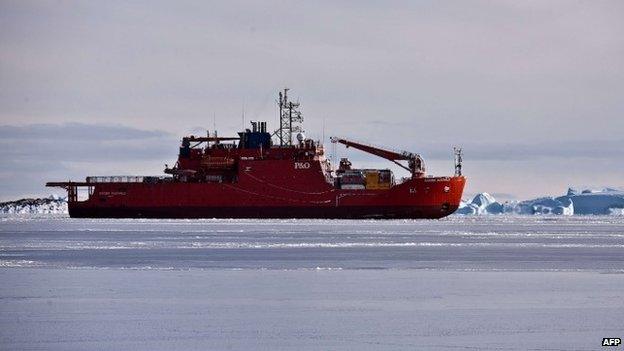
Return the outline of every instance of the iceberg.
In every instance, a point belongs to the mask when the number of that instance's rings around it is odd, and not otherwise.
[[[512,212],[520,214],[526,214],[530,215],[537,214],[574,215],[574,204],[565,196],[556,198],[552,197],[543,197],[519,202],[516,206],[514,206]]]
[[[586,189],[578,190],[574,188],[569,188],[565,196],[553,197],[548,196],[517,202],[511,202],[499,203],[494,197],[487,193],[482,193],[477,195],[470,201],[463,201],[456,213],[464,215],[480,215],[509,213],[513,214],[530,215],[542,214],[545,215],[616,215],[620,216],[624,215],[624,191],[613,188],[606,188],[598,190],[594,189]]]
[[[0,203],[0,214],[68,214],[67,199],[65,198],[52,195],[46,198],[27,198],[14,201],[4,202]]]
[[[460,204],[458,208],[455,213],[455,214],[468,215],[472,215],[476,214],[476,207],[472,206],[472,204],[471,203],[464,200],[461,200]]]
[[[624,212],[624,191],[611,188],[606,188],[601,190],[597,190],[587,189],[575,194],[566,196],[574,203],[574,213],[584,215],[601,215],[620,214]]]
[[[503,204],[497,202],[495,198],[488,193],[480,193],[475,196],[470,202],[464,201],[460,202],[460,206],[456,212],[457,214],[472,215],[492,214],[496,214],[503,213],[504,209]]]

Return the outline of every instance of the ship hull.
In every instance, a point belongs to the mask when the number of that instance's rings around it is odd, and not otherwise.
[[[70,216],[74,218],[276,218],[280,219],[299,218],[346,219],[416,219],[420,218],[435,219],[444,217],[454,212],[458,206],[445,207],[441,206],[385,206],[381,207],[369,206],[332,208],[314,207],[273,207],[269,208],[247,207],[227,207],[223,208],[207,207],[188,207],[184,206],[168,207],[143,207],[139,208],[119,207],[115,208],[93,207],[72,207],[69,211]]]
[[[440,177],[412,179],[386,190],[347,190],[328,188],[324,191],[316,192],[304,192],[283,187],[267,192],[266,183],[255,184],[242,182],[235,186],[231,184],[124,184],[120,183],[102,184],[96,186],[91,197],[86,201],[69,202],[69,213],[71,217],[82,218],[316,218],[339,219],[394,219],[441,218],[451,214],[458,208],[465,183],[465,177]]]

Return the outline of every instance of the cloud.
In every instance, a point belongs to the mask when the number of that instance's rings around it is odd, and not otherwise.
[[[0,126],[0,143],[4,151],[0,156],[5,161],[70,162],[75,162],[111,160],[144,160],[157,158],[170,153],[171,149],[165,149],[174,144],[176,139],[172,134],[157,130],[145,130],[119,125],[71,123],[61,124],[35,124],[19,126],[12,126],[8,125]]]
[[[64,123],[62,124],[39,124],[16,126],[5,125],[0,127],[0,163],[4,166],[0,172],[0,197],[5,198],[35,194],[43,195],[50,191],[43,188],[46,181],[68,179],[80,179],[92,174],[126,173],[131,174],[160,174],[164,163],[174,163],[177,153],[178,139],[167,132],[156,130],[145,130],[119,125]]]
[[[465,160],[494,161],[519,161],[541,159],[558,159],[587,158],[611,160],[615,161],[621,157],[621,151],[624,147],[624,139],[595,139],[573,140],[554,140],[546,142],[523,142],[477,141],[465,140],[456,142],[430,142],[424,138],[416,141],[402,139],[398,139],[391,142],[381,142],[385,138],[374,137],[375,142],[368,142],[364,140],[347,136],[341,136],[347,139],[385,149],[396,151],[404,150],[420,154],[427,159],[436,160],[445,160],[452,159],[453,147],[457,146],[462,147]],[[350,152],[351,157],[357,160],[362,160],[368,157],[366,153],[359,151]],[[394,122],[389,123],[376,121],[372,123],[384,126],[393,125],[406,126],[402,123]],[[345,148],[341,144],[337,148]],[[330,150],[334,150],[333,144]]]
[[[621,151],[624,147],[624,139],[606,140],[596,139],[594,140],[564,140],[545,142],[526,143],[476,142],[468,142],[461,144],[466,160],[507,161],[514,160],[518,161],[540,159],[573,159],[584,158],[603,159],[617,161],[621,156]],[[449,144],[431,143],[426,143],[412,148],[432,159],[447,159],[449,155]]]
[[[96,142],[103,141],[135,140],[154,138],[165,138],[171,136],[171,134],[160,130],[144,130],[116,124],[97,124],[75,123],[62,123],[60,124],[31,124],[18,126],[14,125],[0,125],[0,140],[21,140],[29,142],[46,140],[51,141],[63,140],[68,141],[92,141]]]

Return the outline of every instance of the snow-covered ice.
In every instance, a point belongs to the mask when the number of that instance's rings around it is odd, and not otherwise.
[[[0,285],[0,348],[8,350],[27,349],[63,350],[418,350],[598,350],[603,337],[622,336],[624,321],[624,275],[583,272],[473,272],[418,270],[131,270],[2,269],[0,273],[5,284]]]
[[[485,349],[523,350],[530,349],[598,349],[602,338],[624,335],[624,218],[607,216],[491,216],[479,217],[459,216],[431,221],[224,220],[81,220],[65,218],[4,217],[0,222],[0,349],[105,350],[303,349],[360,350],[399,349],[429,349],[434,350]]]
[[[511,216],[469,217],[455,216],[440,220],[359,221],[337,220],[163,220],[36,218],[11,217],[0,219],[0,265],[14,265],[23,261],[25,267],[71,268],[78,267],[138,269],[145,267],[184,269],[200,268],[307,269],[318,267],[334,267],[347,269],[396,268],[436,269],[577,270],[620,270],[624,245],[624,218],[607,216],[577,216],[565,217],[547,216],[515,217]]]

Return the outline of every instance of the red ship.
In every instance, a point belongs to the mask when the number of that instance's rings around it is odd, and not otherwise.
[[[46,186],[65,188],[68,192],[68,208],[71,217],[126,218],[398,218],[408,219],[425,218],[440,218],[451,214],[459,207],[466,178],[461,175],[461,149],[455,149],[455,175],[448,177],[433,177],[425,175],[424,161],[417,153],[392,151],[340,138],[331,138],[332,143],[339,143],[391,161],[408,171],[410,176],[396,181],[390,169],[354,169],[348,159],[342,158],[336,170],[325,156],[325,150],[321,144],[305,137],[299,125],[303,120],[298,103],[289,100],[286,89],[279,93],[280,128],[271,133],[266,130],[266,122],[251,122],[252,128],[239,133],[237,137],[218,137],[216,133],[203,137],[189,136],[182,139],[178,160],[174,168],[165,167],[164,176],[125,176],[87,177],[84,182],[48,182]],[[79,200],[79,190],[88,194],[87,200]]]

